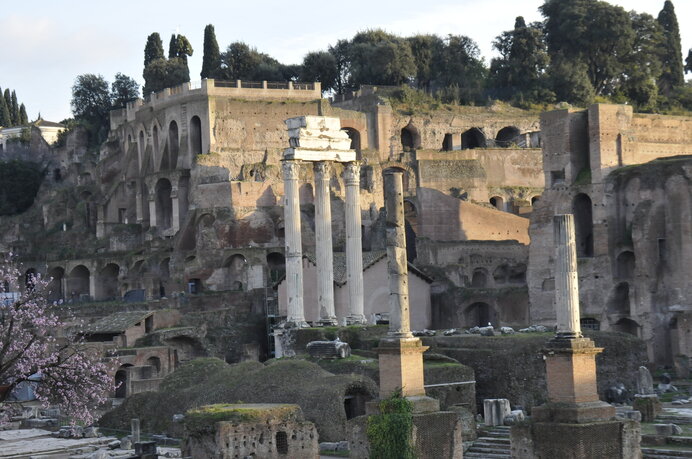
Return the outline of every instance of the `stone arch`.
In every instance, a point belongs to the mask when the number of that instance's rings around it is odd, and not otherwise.
[[[162,178],[157,181],[155,188],[156,198],[156,225],[162,229],[169,229],[172,225],[172,219],[173,207],[171,194],[172,192],[172,186],[170,181],[166,178]]]
[[[474,127],[464,132],[461,136],[461,148],[464,149],[482,148],[486,148],[486,138],[484,132],[479,128]]]
[[[497,210],[504,211],[506,210],[504,200],[502,197],[498,196],[492,196],[489,201],[491,205],[497,209]]]
[[[347,421],[348,420],[366,414],[366,403],[373,399],[372,395],[365,387],[356,385],[349,386],[344,395],[344,408]]]
[[[150,215],[149,194],[149,190],[147,185],[142,181],[140,185],[141,194],[140,199],[141,199],[142,219],[143,223],[150,225]]]
[[[630,287],[628,282],[621,282],[616,285],[607,302],[607,310],[608,314],[629,315],[631,314],[630,305]]]
[[[493,307],[484,302],[476,302],[465,308],[464,315],[465,326],[469,327],[478,326],[487,326],[489,323],[497,325],[497,314]]]
[[[140,129],[138,137],[138,142],[139,164],[141,168],[142,159],[144,154],[145,148],[145,141],[144,130]]]
[[[146,361],[146,365],[151,367],[151,378],[157,378],[161,376],[161,358],[154,356],[150,356]]]
[[[536,196],[531,197],[530,202],[531,202],[531,206],[535,206],[536,204],[540,199],[540,195],[536,195]]]
[[[152,141],[153,145],[152,147],[152,151],[154,158],[154,160],[158,159],[160,143],[159,145],[159,128],[156,122],[155,121],[152,127]]]
[[[83,299],[88,299],[90,294],[90,279],[91,275],[89,269],[83,265],[78,265],[70,271],[67,282],[67,290],[71,301],[79,301]]]
[[[450,133],[446,133],[443,140],[442,145],[442,151],[452,151],[454,148],[454,143],[453,139],[454,135]]]
[[[226,260],[224,264],[225,278],[225,285],[227,290],[233,290],[240,291],[247,290],[247,275],[248,263],[246,258],[240,254],[234,254]]]
[[[618,256],[616,260],[616,275],[618,279],[626,280],[630,280],[634,278],[635,270],[635,261],[636,261],[634,253],[631,251],[622,251]]]
[[[118,369],[115,374],[114,379],[116,387],[115,392],[115,398],[125,398],[129,393],[129,380],[130,372],[129,368],[134,366],[130,364],[122,364]]]
[[[120,266],[114,263],[109,263],[99,272],[98,281],[96,285],[95,300],[112,300],[119,297],[119,288],[118,279],[120,272]]]
[[[498,147],[506,148],[514,144],[518,144],[520,139],[521,131],[517,127],[513,126],[508,126],[499,130],[496,136],[495,140]]]
[[[202,134],[201,121],[199,117],[195,115],[191,118],[190,123],[190,150],[193,157],[199,155],[203,153],[202,146]]]
[[[639,336],[639,330],[640,326],[637,322],[629,318],[620,318],[615,324],[611,325],[611,329],[614,331],[625,333],[635,336]]]
[[[475,268],[472,274],[471,285],[472,288],[486,288],[488,284],[488,271],[484,268]]]
[[[421,144],[421,138],[420,134],[418,130],[412,122],[409,122],[405,127],[401,129],[401,141],[402,147],[404,151],[411,151],[420,148]]]
[[[161,158],[161,163],[160,170],[172,170],[176,169],[179,150],[179,131],[177,122],[174,120],[169,123],[167,137],[167,145]]]
[[[47,299],[51,302],[59,301],[64,299],[63,282],[64,282],[65,268],[58,266],[57,267],[53,267],[48,270],[48,274],[49,282],[47,287],[48,291]]]
[[[350,149],[356,150],[356,156],[358,160],[362,159],[361,150],[361,136],[360,131],[354,128],[350,127],[343,127],[341,130],[346,132],[348,136],[351,140]]]
[[[285,275],[286,263],[284,255],[278,252],[272,252],[267,255],[266,260],[268,268],[269,274],[269,280],[273,283],[277,282]]]
[[[574,197],[572,208],[575,222],[576,243],[577,257],[592,257],[594,253],[593,226],[592,202],[588,195],[581,193]]]

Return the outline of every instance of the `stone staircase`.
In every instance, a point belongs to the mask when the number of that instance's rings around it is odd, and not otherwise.
[[[464,458],[490,459],[511,458],[510,435],[510,428],[505,426],[496,426],[494,427],[488,427],[479,429],[479,437],[474,441],[472,445],[464,454]]]
[[[687,458],[692,459],[692,437],[686,436],[679,436],[670,436],[666,438],[666,444],[659,446],[654,446],[642,445],[642,459],[676,459]],[[689,427],[692,423],[691,413],[687,410],[664,409],[663,413],[658,416],[655,421],[658,424],[664,424],[671,423]]]

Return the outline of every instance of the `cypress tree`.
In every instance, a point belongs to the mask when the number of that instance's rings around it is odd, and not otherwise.
[[[688,52],[688,55],[686,59],[685,72],[692,72],[692,50],[691,48]]]
[[[157,59],[165,58],[164,50],[163,46],[162,41],[158,33],[154,32],[148,36],[147,41],[144,52],[144,66],[145,68],[153,61]]]
[[[0,95],[0,123],[0,127],[9,127],[11,124],[11,117],[10,112],[7,105],[4,97]],[[0,94],[2,94],[2,92],[0,89]]]
[[[179,52],[178,49],[178,39],[176,34],[172,34],[169,44],[169,48],[168,57],[170,59],[178,57]]]
[[[10,114],[9,122],[8,126],[12,126],[12,117],[11,119],[12,111],[12,103],[10,91],[8,88],[6,88],[3,95],[5,102],[6,105]]]
[[[202,70],[200,75],[202,79],[209,78],[218,78],[221,65],[221,58],[219,48],[215,34],[214,26],[210,24],[205,27],[204,35],[203,56]]]
[[[19,119],[19,108],[17,100],[16,92],[13,90],[11,93],[11,115],[14,127],[20,124]]]
[[[661,52],[661,61],[663,65],[663,71],[658,82],[661,93],[667,96],[671,94],[672,90],[683,85],[684,81],[681,42],[678,22],[672,1],[666,0],[663,8],[660,12],[657,19],[663,30],[664,36],[664,40]]]
[[[24,103],[20,104],[19,113],[19,125],[28,125],[29,122],[28,117]]]

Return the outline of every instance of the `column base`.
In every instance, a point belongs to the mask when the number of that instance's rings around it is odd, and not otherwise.
[[[288,329],[295,328],[310,328],[310,325],[305,321],[304,320],[300,321],[291,321],[287,320],[279,325],[280,328]]]
[[[420,338],[402,338],[386,337],[380,340],[379,347],[375,349],[378,353],[379,367],[380,391],[380,399],[388,398],[397,390],[401,390],[402,395],[406,397],[415,396],[425,396],[424,382],[423,353],[429,347],[423,346]]]
[[[320,319],[317,323],[318,326],[324,326],[322,327],[331,326],[336,326],[338,325],[337,318],[334,317],[330,318]]]
[[[367,324],[367,321],[364,315],[350,315],[345,318],[345,321],[347,326],[354,325],[363,325]]]
[[[549,342],[544,352],[546,353],[546,371],[548,391],[548,400],[553,403],[557,403],[569,405],[578,405],[584,403],[599,402],[596,380],[596,367],[595,356],[604,349],[595,347],[593,341],[587,338],[563,339],[557,337]]]
[[[612,420],[615,416],[616,412],[615,407],[605,402],[600,401],[571,404],[550,402],[532,409],[532,417],[535,422],[576,423],[578,424]]]

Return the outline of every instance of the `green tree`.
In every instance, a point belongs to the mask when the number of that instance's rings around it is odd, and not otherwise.
[[[344,94],[347,89],[351,87],[350,62],[349,52],[350,46],[350,41],[341,39],[337,41],[337,43],[333,46],[329,45],[328,52],[334,56],[336,63],[337,72],[336,85],[336,92],[339,94]]]
[[[3,95],[4,99],[10,115],[9,120],[8,126],[14,126],[14,122],[12,116],[12,104],[11,93],[9,89],[10,88],[6,88]]]
[[[658,97],[658,88],[656,83],[662,71],[662,64],[659,51],[663,40],[663,32],[659,23],[650,15],[645,13],[641,14],[634,12],[630,13],[633,28],[635,32],[635,38],[631,51],[624,59],[625,71],[620,83],[619,90],[625,99],[629,100],[639,111],[651,111],[656,108]]]
[[[216,78],[219,76],[221,68],[221,56],[213,25],[210,24],[205,27],[203,48],[203,58],[201,74],[200,73],[202,79],[209,78]]]
[[[587,67],[585,63],[566,58],[559,54],[552,58],[552,62],[548,72],[549,83],[556,96],[558,101],[565,101],[585,106],[593,102],[595,95],[593,87],[589,79]]]
[[[539,24],[526,25],[523,17],[519,16],[515,21],[514,30],[503,32],[493,43],[493,47],[500,53],[500,57],[492,60],[490,68],[490,79],[493,89],[501,99],[510,100],[510,99],[537,102],[550,100],[552,95],[547,89],[546,71],[550,61],[542,31]]]
[[[169,46],[169,54],[168,58],[173,59],[178,58],[183,60],[187,66],[187,57],[193,55],[193,49],[188,39],[184,36],[180,34],[173,34],[170,41]]]
[[[11,115],[5,99],[2,95],[2,91],[0,88],[0,127],[7,127],[11,126]]]
[[[691,48],[688,52],[688,55],[685,62],[686,62],[685,69],[685,73],[690,72],[692,72],[692,50]]]
[[[139,84],[133,79],[121,73],[116,73],[115,79],[111,85],[111,91],[110,95],[112,107],[117,108],[121,108],[125,107],[127,102],[137,99],[139,96]]]
[[[412,81],[416,73],[416,65],[408,41],[379,29],[358,32],[353,38],[349,47],[350,72],[353,84],[358,85],[364,84],[383,85],[398,85]]]
[[[308,82],[319,81],[323,91],[328,91],[336,88],[337,84],[337,61],[333,54],[324,51],[318,52],[310,52],[304,57],[300,75],[300,80]]]
[[[147,41],[144,52],[144,68],[146,68],[149,64],[155,60],[165,58],[165,56],[162,41],[158,33],[154,32],[148,36]]]
[[[429,93],[432,92],[432,83],[434,76],[434,60],[440,53],[444,45],[443,40],[437,35],[415,35],[406,39],[409,43],[416,67],[415,81],[416,87]]]
[[[482,62],[478,45],[468,37],[460,35],[449,35],[443,40],[444,44],[433,66],[435,78],[440,88],[444,88],[442,94],[442,99],[446,102],[451,102],[463,104],[482,102],[483,96],[483,90],[487,76],[487,71]]]
[[[181,58],[174,58],[172,59],[158,59],[152,62],[145,68],[144,73],[145,84],[143,90],[145,97],[153,92],[158,92],[166,88],[177,86],[190,80],[188,66]]]
[[[28,117],[25,106],[22,102],[20,105],[19,112],[19,122],[18,124],[22,126],[27,125],[29,122]]]
[[[11,107],[10,107],[13,126],[16,126],[20,124],[19,121],[19,107],[17,98],[16,93],[13,89],[11,95]]]
[[[97,145],[105,138],[108,131],[109,121],[109,113],[111,106],[111,102],[108,83],[101,75],[89,74],[84,74],[77,77],[72,88],[72,96],[71,105],[73,114],[76,120],[77,120],[86,126],[90,134],[90,141],[92,145]]]
[[[44,174],[38,164],[31,162],[16,160],[0,162],[0,216],[18,214],[27,210],[33,203],[36,195],[40,187]]]
[[[664,40],[661,50],[662,69],[662,73],[658,81],[658,85],[661,93],[668,97],[674,89],[680,87],[684,84],[684,79],[682,55],[679,27],[673,4],[671,0],[666,0],[663,8],[660,12],[657,19],[663,30]]]

